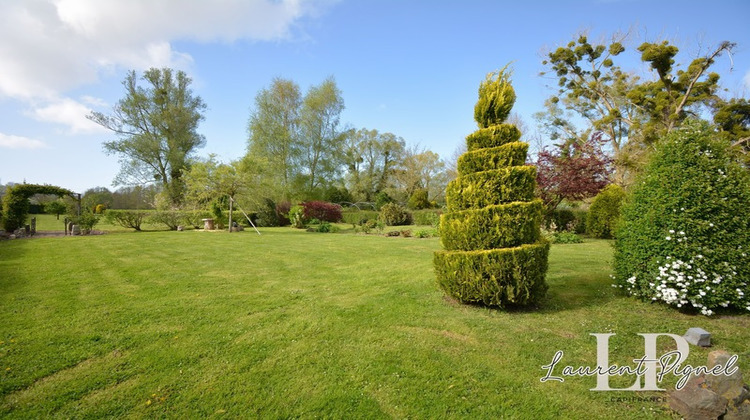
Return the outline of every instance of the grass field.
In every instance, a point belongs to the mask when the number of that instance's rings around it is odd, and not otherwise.
[[[662,396],[666,393],[592,392],[594,377],[570,377],[563,382],[539,381],[557,349],[565,351],[561,365],[596,366],[596,341],[589,333],[617,333],[610,341],[610,363],[630,364],[644,353],[639,332],[683,334],[690,327],[699,326],[713,333],[714,346],[739,355],[741,369],[750,373],[750,316],[703,318],[623,297],[610,286],[610,242],[588,240],[582,244],[552,246],[548,298],[535,310],[503,312],[453,303],[436,287],[431,263],[433,251],[440,248],[439,239],[413,239],[347,234],[315,234],[288,228],[272,228],[259,236],[252,232],[148,232],[3,241],[0,250],[0,418],[143,417],[186,418],[204,417],[463,418],[671,418],[663,403],[623,401],[616,397]],[[704,366],[708,350],[691,347],[690,364]],[[634,378],[612,378],[612,386],[629,386]],[[670,348],[669,340],[663,340],[662,351]]]

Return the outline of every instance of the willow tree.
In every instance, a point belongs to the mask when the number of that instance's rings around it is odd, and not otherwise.
[[[476,303],[497,307],[527,305],[538,301],[546,292],[545,275],[547,271],[549,244],[541,238],[540,229],[543,205],[541,200],[535,198],[535,167],[525,165],[528,144],[519,141],[521,134],[514,124],[505,123],[515,100],[515,92],[504,69],[489,75],[479,88],[479,99],[475,107],[475,118],[480,128],[466,138],[468,151],[459,158],[457,164],[458,177],[449,184],[446,190],[447,212],[441,216],[440,229],[441,242],[446,249],[435,253],[434,264],[438,282],[448,295],[464,303]]]
[[[123,83],[126,90],[125,97],[119,100],[113,108],[112,114],[93,112],[87,118],[115,133],[119,139],[103,143],[106,153],[120,156],[121,170],[115,180],[115,184],[134,185],[156,182],[161,184],[171,204],[178,205],[183,200],[184,186],[181,177],[193,152],[205,145],[205,137],[197,132],[198,125],[202,120],[206,105],[199,96],[194,96],[190,87],[191,79],[182,71],[175,72],[168,68],[161,69],[151,68],[144,73],[142,78],[148,87],[139,86],[136,71],[129,72]]]

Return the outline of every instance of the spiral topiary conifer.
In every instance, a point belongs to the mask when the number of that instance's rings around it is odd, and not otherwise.
[[[521,133],[514,125],[505,122],[515,101],[515,94],[506,71],[502,70],[489,74],[479,89],[479,99],[475,107],[475,117],[480,129],[466,137],[468,151],[459,158],[457,165],[458,177],[447,186],[446,193],[447,211],[441,216],[440,227],[441,241],[445,249],[434,254],[434,264],[438,283],[448,295],[464,303],[474,303],[501,308],[536,303],[546,292],[545,274],[547,270],[549,245],[540,235],[543,205],[541,200],[535,198],[536,171],[534,166],[525,166],[528,144],[519,141]]]

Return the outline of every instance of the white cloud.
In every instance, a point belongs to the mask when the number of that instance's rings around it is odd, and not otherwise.
[[[82,134],[102,132],[107,130],[85,117],[91,112],[90,108],[82,103],[69,98],[62,99],[50,102],[43,106],[34,109],[29,113],[34,119],[44,122],[49,122],[64,125],[68,127],[68,134]],[[88,103],[100,105],[103,101],[90,97],[86,97],[82,99]]]
[[[47,145],[41,141],[24,137],[12,135],[7,135],[0,132],[0,148],[17,149],[38,149],[47,147]]]
[[[0,2],[0,98],[4,96],[24,100],[53,100],[71,89],[96,82],[101,72],[120,68],[141,70],[153,66],[168,66],[185,69],[193,62],[189,55],[174,49],[172,42],[176,40],[193,40],[201,42],[232,42],[240,39],[265,41],[290,38],[293,26],[302,17],[315,14],[318,4],[332,0],[137,0],[121,1],[83,0],[19,0]]]

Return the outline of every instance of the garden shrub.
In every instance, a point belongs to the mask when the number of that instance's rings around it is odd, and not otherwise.
[[[418,211],[412,212],[413,224],[423,226],[431,226],[435,228],[439,227],[440,217],[441,213],[442,215],[442,210],[422,210]]]
[[[382,207],[379,214],[379,220],[388,226],[399,226],[412,224],[412,214],[403,207],[395,203],[389,203]]]
[[[480,85],[479,100],[475,109],[475,117],[480,129],[467,137],[468,152],[459,158],[460,166],[459,177],[450,182],[446,189],[447,212],[441,216],[440,235],[445,250],[436,252],[434,256],[434,265],[438,283],[448,295],[462,302],[482,304],[501,308],[509,306],[533,304],[541,299],[547,291],[545,276],[548,265],[549,244],[541,237],[542,201],[534,199],[536,183],[534,166],[523,166],[528,146],[519,142],[520,132],[514,125],[503,124],[516,98],[507,74],[503,70],[489,77]]]
[[[270,198],[266,198],[263,200],[263,204],[258,212],[258,225],[266,227],[274,227],[280,225],[279,216],[278,216],[276,203]]]
[[[291,207],[288,214],[288,218],[290,221],[291,226],[300,229],[305,228],[304,211],[303,206],[296,205]]]
[[[588,214],[587,210],[566,208],[557,208],[550,214],[548,214],[544,222],[544,228],[556,232],[568,231],[578,234],[586,233],[586,227]]]
[[[392,198],[386,193],[382,191],[376,195],[376,198],[375,205],[378,212],[386,204],[394,202],[393,198]]]
[[[613,238],[620,215],[620,210],[622,202],[626,195],[624,190],[619,186],[615,184],[610,184],[601,191],[594,199],[589,209],[587,221],[587,232],[594,237],[604,239],[609,239]]]
[[[153,224],[161,224],[167,226],[171,230],[177,230],[177,227],[185,223],[185,216],[184,212],[179,211],[175,210],[159,210],[150,212],[148,217],[148,221]]]
[[[342,221],[354,225],[361,225],[365,222],[369,220],[378,219],[379,212],[372,210],[347,210],[342,212]]]
[[[342,221],[342,209],[340,205],[322,201],[309,201],[301,204],[303,208],[303,218],[308,221],[315,219],[331,223],[336,223]]]
[[[400,235],[403,237],[412,237],[412,232],[410,229],[400,230]]]
[[[632,295],[647,300],[660,301],[679,308],[697,310],[706,316],[721,308],[732,308],[750,311],[750,294],[748,290],[750,274],[750,172],[739,164],[740,159],[728,141],[721,140],[705,123],[691,121],[659,142],[651,159],[622,206],[620,223],[616,232],[614,263],[616,284]]]
[[[110,209],[105,211],[104,217],[109,223],[118,225],[127,228],[131,228],[140,231],[143,222],[152,211],[138,210],[114,210]]]
[[[439,236],[438,230],[434,229],[422,229],[417,231],[416,231],[414,236],[417,238],[427,238]]]
[[[428,209],[432,206],[428,198],[428,190],[420,188],[413,192],[409,199],[407,203],[407,208],[414,210]]]
[[[352,202],[353,200],[351,193],[344,187],[337,188],[332,186],[326,189],[324,193],[323,197],[325,201],[338,204],[348,202]]]
[[[93,228],[99,221],[99,217],[92,213],[85,211],[79,216],[75,215],[73,216],[69,216],[69,218],[73,224],[78,225],[80,229],[82,234],[89,234]]]
[[[280,202],[276,204],[275,209],[277,220],[279,226],[289,226],[291,222],[288,216],[292,206],[290,202],[284,201],[285,202]]]

